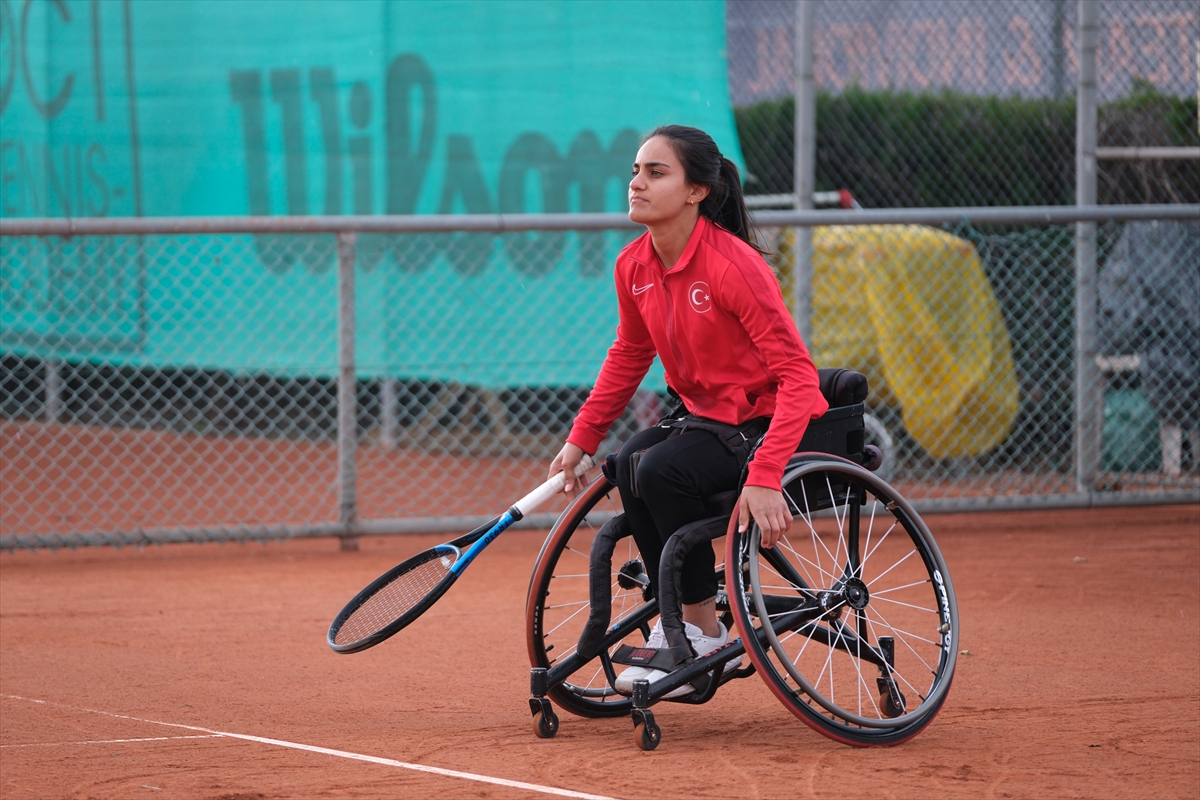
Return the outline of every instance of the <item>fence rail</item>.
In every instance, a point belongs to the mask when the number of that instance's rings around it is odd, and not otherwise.
[[[402,216],[382,215],[360,216],[250,216],[106,218],[0,218],[0,236],[55,236],[59,237],[135,235],[294,233],[436,233],[473,232],[498,234],[535,231],[579,231],[642,230],[623,213],[572,213],[564,214],[477,214]],[[752,220],[760,227],[820,227],[836,225],[858,226],[881,224],[941,225],[964,221],[979,225],[1041,225],[1096,221],[1195,220],[1200,214],[1200,204],[1141,204],[1137,205],[978,207],[793,211],[753,211]]]
[[[359,535],[451,531],[474,527],[539,479],[594,376],[615,323],[610,272],[584,269],[586,248],[610,258],[636,228],[621,214],[281,218],[0,219],[3,303],[0,421],[3,479],[0,549],[336,536],[351,548]],[[891,480],[924,511],[1200,502],[1200,414],[1192,398],[1196,374],[1171,359],[1196,345],[1194,302],[1200,205],[757,212],[786,296],[809,293],[813,353],[819,365],[861,368],[872,380],[871,408],[890,449]],[[1075,223],[1096,223],[1100,291],[1096,330],[1079,330],[1075,316]],[[606,445],[653,419],[661,403],[662,381],[652,373]],[[1100,461],[1081,470],[1071,437],[1086,414],[1096,423]],[[798,288],[793,257],[797,229],[812,229],[812,285]],[[1101,385],[1089,396],[1073,387],[1077,352],[1095,359]],[[540,528],[555,518],[552,510],[524,523]],[[1098,397],[1099,407],[1080,408],[1076,397]]]

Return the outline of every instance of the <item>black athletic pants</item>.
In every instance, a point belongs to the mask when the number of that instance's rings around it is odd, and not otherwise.
[[[703,498],[736,488],[743,464],[711,432],[691,429],[671,437],[672,429],[655,427],[638,432],[622,446],[617,457],[616,479],[627,519],[652,583],[657,584],[660,559],[666,540],[682,526],[711,516],[702,503]],[[694,604],[715,596],[717,591],[714,554],[711,546],[697,546],[686,558],[681,579],[681,603]],[[646,450],[638,461],[636,480],[640,497],[634,497],[631,488],[630,457],[639,450]]]

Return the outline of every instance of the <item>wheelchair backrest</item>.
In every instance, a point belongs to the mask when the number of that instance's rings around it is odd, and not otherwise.
[[[868,394],[868,386],[866,376],[850,369],[818,369],[820,390],[832,409],[864,402]]]
[[[865,434],[863,421],[864,403],[868,393],[867,379],[863,374],[849,369],[819,369],[818,373],[821,391],[831,407],[823,416],[811,421],[799,446],[798,451],[829,453],[862,463]]]
[[[868,394],[868,383],[864,374],[848,369],[828,368],[818,370],[820,390],[831,407],[825,414],[810,422],[796,452],[817,452],[835,455],[863,465],[870,455],[865,452],[864,402]],[[738,492],[726,492],[705,501],[712,515],[728,514],[746,478],[749,463],[762,440],[761,436],[752,449],[738,483]],[[792,456],[793,461],[800,456]]]

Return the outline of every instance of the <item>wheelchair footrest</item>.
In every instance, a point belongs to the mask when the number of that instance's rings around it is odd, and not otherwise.
[[[683,663],[678,658],[678,654],[671,649],[636,648],[623,643],[611,656],[611,662],[628,666],[647,667],[670,673]]]

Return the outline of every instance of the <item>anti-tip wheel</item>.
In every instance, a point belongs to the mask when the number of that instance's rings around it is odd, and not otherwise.
[[[539,711],[533,715],[533,727],[535,735],[541,739],[547,739],[552,738],[557,734],[559,727],[559,720],[556,714],[552,711]]]

